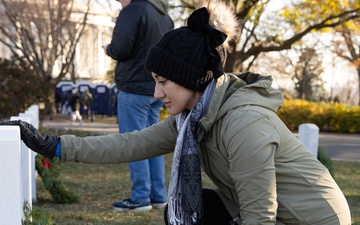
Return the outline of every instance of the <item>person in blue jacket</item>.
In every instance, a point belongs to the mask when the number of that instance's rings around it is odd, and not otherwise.
[[[123,133],[137,130],[141,130],[159,121],[160,110],[163,105],[162,101],[154,98],[153,96],[155,84],[151,75],[145,68],[145,61],[148,50],[158,42],[163,35],[174,27],[172,19],[168,16],[167,11],[168,4],[166,0],[118,0],[122,5],[122,9],[117,19],[112,38],[111,43],[104,47],[106,54],[117,61],[115,72],[116,87],[119,91],[117,101],[117,105],[119,132]],[[154,158],[129,163],[130,171],[130,176],[132,181],[131,196],[127,199],[113,204],[114,209],[120,211],[147,211],[156,208],[164,207],[166,203],[167,193],[165,184],[164,167],[164,160],[162,155]]]

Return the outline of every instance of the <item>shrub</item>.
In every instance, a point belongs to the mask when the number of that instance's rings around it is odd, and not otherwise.
[[[336,102],[310,102],[303,100],[296,99],[298,100],[285,100],[283,107],[278,110],[277,114],[283,121],[290,130],[296,131],[302,123],[311,123],[315,124],[319,127],[320,131],[332,132],[347,133],[360,133],[360,106],[349,106],[344,104],[340,104]]]
[[[329,170],[330,174],[334,177],[334,172],[333,163],[329,156],[328,155],[325,151],[323,147],[320,146],[318,149],[318,160]]]
[[[35,73],[27,64],[20,60],[15,58],[11,60],[3,59],[0,58],[0,120],[7,118],[11,116],[16,115],[23,111],[33,104],[41,101],[45,96],[49,96],[50,91],[50,87],[49,82],[38,76]]]

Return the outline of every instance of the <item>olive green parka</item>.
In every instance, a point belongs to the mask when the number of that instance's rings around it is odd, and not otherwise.
[[[210,104],[208,114],[203,117],[199,123],[198,138],[198,145],[202,168],[217,187],[217,191],[231,215],[235,217],[240,212],[241,218],[237,224],[249,225],[286,224],[338,225],[342,224],[347,225],[351,223],[350,212],[347,202],[342,192],[328,171],[293,134],[275,113],[283,104],[282,94],[278,90],[271,88],[272,80],[271,76],[263,76],[248,72],[241,74],[225,74],[218,79]],[[122,163],[144,159],[173,152],[178,133],[173,115],[146,129],[129,133],[80,138],[70,135],[61,136],[61,160],[91,163]]]

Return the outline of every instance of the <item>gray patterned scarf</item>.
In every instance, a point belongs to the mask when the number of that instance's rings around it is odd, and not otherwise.
[[[177,128],[179,132],[174,152],[169,186],[168,195],[168,223],[172,225],[192,225],[199,224],[203,215],[202,188],[201,172],[199,156],[196,139],[196,125],[203,116],[207,113],[211,97],[215,88],[216,81],[213,79],[197,102],[195,107],[188,113],[184,112],[176,116]]]

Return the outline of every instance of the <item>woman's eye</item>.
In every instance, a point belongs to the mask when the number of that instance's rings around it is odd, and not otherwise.
[[[163,84],[167,81],[165,80],[161,80],[157,83]]]

